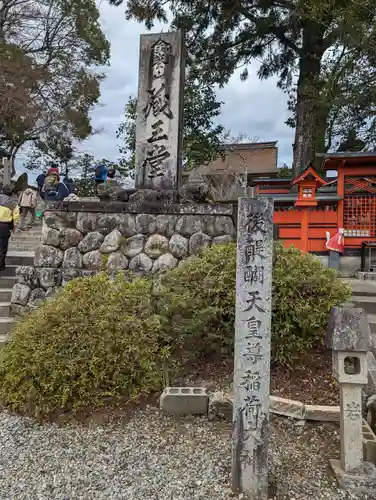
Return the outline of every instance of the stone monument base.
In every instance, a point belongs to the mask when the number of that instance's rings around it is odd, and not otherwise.
[[[376,466],[369,462],[364,462],[361,468],[352,471],[346,472],[341,468],[341,464],[339,460],[330,460],[330,465],[333,471],[339,486],[345,490],[349,490],[354,492],[366,494],[366,493],[370,493],[374,494],[376,486]]]

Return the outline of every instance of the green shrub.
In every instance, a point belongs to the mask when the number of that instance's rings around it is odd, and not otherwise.
[[[122,397],[131,398],[161,388],[164,362],[168,354],[167,348],[161,346],[162,327],[158,316],[154,314],[151,302],[151,283],[147,279],[135,278],[131,283],[120,276],[112,282],[104,273],[92,277],[71,281],[54,299],[46,302],[16,325],[12,333],[12,339],[1,352],[0,365],[0,401],[13,409],[43,414],[58,410],[68,410],[86,407],[94,408],[105,404],[110,397],[112,403]]]
[[[204,251],[201,257],[190,258],[183,265],[166,273],[161,279],[161,283],[158,289],[160,313],[170,325],[169,330],[172,337],[177,343],[183,353],[194,355],[208,355],[220,352],[232,355],[234,334],[235,290],[235,271],[236,267],[235,244],[214,246]],[[322,340],[329,312],[333,305],[337,305],[349,298],[351,292],[335,271],[325,268],[316,258],[293,247],[286,249],[280,244],[276,244],[274,250],[272,326],[272,357],[275,361],[288,362],[296,355]]]

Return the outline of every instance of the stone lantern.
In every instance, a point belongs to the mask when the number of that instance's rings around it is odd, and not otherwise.
[[[343,488],[366,491],[370,484],[376,484],[376,467],[372,464],[363,462],[362,421],[362,387],[367,384],[368,377],[367,358],[367,353],[372,347],[371,335],[365,310],[358,308],[349,308],[333,307],[330,314],[326,339],[326,346],[332,350],[333,370],[333,376],[338,380],[340,388],[340,431],[341,453],[340,461],[332,460],[331,465],[339,483]]]

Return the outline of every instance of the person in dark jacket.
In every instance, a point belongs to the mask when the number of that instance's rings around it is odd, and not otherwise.
[[[36,180],[38,188],[39,193],[41,197],[43,197],[42,192],[43,192],[43,188],[46,176],[47,175],[46,172],[42,172],[44,173],[39,174]]]
[[[70,192],[68,188],[64,182],[60,181],[57,186],[56,192],[52,193],[53,192],[49,193],[47,192],[46,191],[44,200],[47,202],[57,202],[65,200],[63,199],[69,196]]]
[[[3,192],[0,196],[0,271],[5,270],[5,261],[8,249],[9,239],[13,230],[20,220],[20,213],[17,199],[14,195],[14,191],[13,187],[9,185],[5,185],[3,188]]]

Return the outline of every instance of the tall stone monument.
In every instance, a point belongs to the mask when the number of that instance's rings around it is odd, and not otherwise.
[[[136,174],[135,185],[137,189],[147,189],[176,191],[179,187],[180,179],[182,143],[182,122],[184,73],[183,50],[183,36],[181,31],[164,33],[141,35],[139,71],[139,82],[136,127],[136,145],[135,160]]]
[[[265,198],[240,198],[238,209],[237,252],[235,337],[233,435],[232,487],[235,492],[244,492],[250,499],[264,500],[268,499],[268,471],[267,464],[270,376],[271,309],[272,265],[273,239],[273,202]]]

